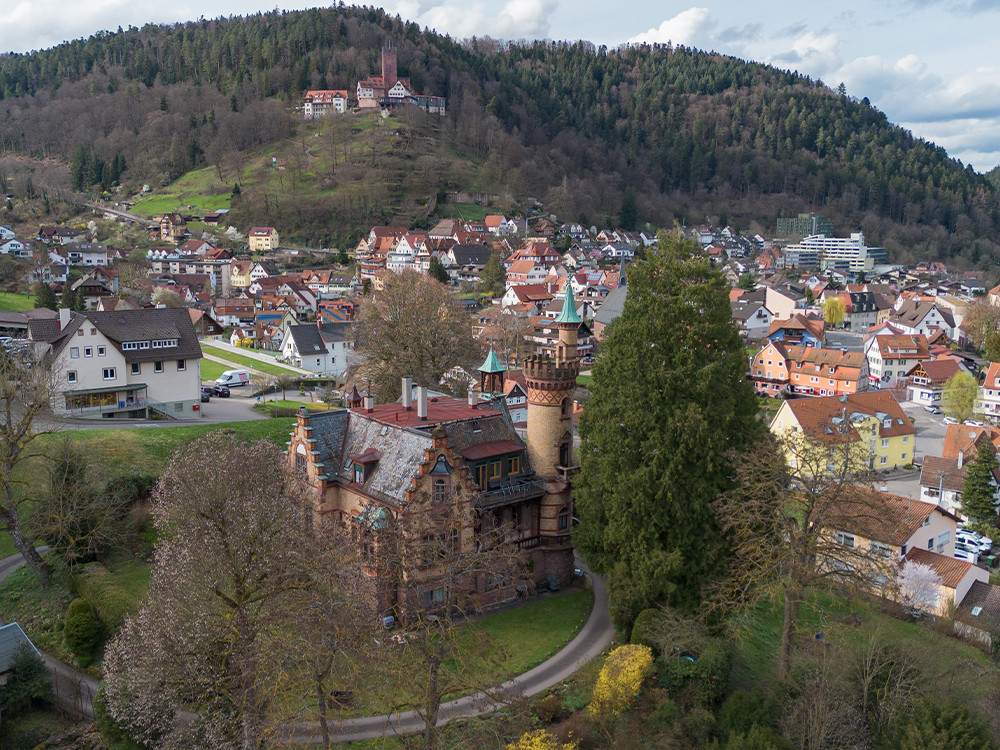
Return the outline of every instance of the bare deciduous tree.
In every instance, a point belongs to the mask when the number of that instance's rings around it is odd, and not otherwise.
[[[736,488],[717,503],[717,512],[731,545],[728,576],[717,592],[715,602],[725,607],[745,608],[754,606],[762,597],[776,593],[784,599],[784,609],[779,661],[779,677],[787,677],[795,642],[801,604],[808,588],[829,583],[875,589],[889,586],[893,578],[890,559],[881,548],[849,544],[836,530],[871,528],[881,517],[879,495],[866,485],[867,473],[851,429],[841,425],[826,433],[769,438],[738,459]]]
[[[20,354],[0,350],[0,529],[7,531],[17,549],[42,582],[46,583],[50,576],[49,568],[35,549],[35,539],[25,528],[21,519],[22,506],[33,499],[26,486],[23,469],[24,465],[43,454],[35,441],[38,436],[53,431],[54,428],[38,429],[38,417],[50,413],[50,374],[40,358],[30,351]]]
[[[387,276],[383,289],[365,299],[354,325],[355,343],[360,362],[350,369],[354,379],[371,384],[376,399],[381,402],[394,400],[399,396],[401,378],[408,375],[414,377],[416,384],[433,388],[437,386],[443,373],[453,366],[471,367],[481,355],[480,348],[472,335],[472,319],[461,308],[456,297],[441,283],[415,271],[409,271]]]
[[[305,511],[282,454],[266,441],[244,443],[223,432],[215,432],[180,450],[162,476],[154,496],[153,517],[159,534],[149,595],[137,615],[128,619],[105,653],[107,702],[112,716],[141,740],[165,747],[258,748],[272,734],[282,714],[274,699],[288,688],[288,636],[295,610],[292,606],[309,582],[303,574],[303,550],[311,549]]]

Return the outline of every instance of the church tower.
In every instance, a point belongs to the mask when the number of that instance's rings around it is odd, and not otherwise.
[[[533,469],[542,477],[567,479],[570,467],[574,467],[572,429],[573,395],[580,366],[577,354],[578,329],[582,321],[576,310],[571,284],[568,280],[562,311],[554,322],[560,334],[554,358],[536,355],[525,358],[523,366],[528,395],[527,424],[527,442],[529,458]]]

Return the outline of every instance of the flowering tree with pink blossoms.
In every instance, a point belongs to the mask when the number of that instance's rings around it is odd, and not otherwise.
[[[109,713],[138,743],[159,748],[211,747],[219,750],[263,747],[284,716],[275,698],[288,691],[295,660],[290,637],[309,582],[307,559],[316,546],[305,509],[281,452],[265,441],[243,442],[222,430],[198,440],[179,451],[162,476],[154,496],[153,516],[159,535],[148,596],[138,614],[128,620],[106,651],[105,690]]]

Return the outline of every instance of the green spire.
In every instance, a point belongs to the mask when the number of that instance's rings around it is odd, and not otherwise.
[[[556,319],[556,323],[582,323],[582,319],[577,315],[572,289],[571,279],[567,279],[566,286],[566,291],[562,310],[560,314]]]
[[[502,365],[491,346],[490,350],[483,364],[477,369],[482,373],[490,374],[491,373],[506,372],[506,368]]]

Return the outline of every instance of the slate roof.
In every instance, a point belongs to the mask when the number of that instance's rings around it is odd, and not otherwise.
[[[319,330],[315,325],[310,324],[289,326],[288,333],[291,335],[296,348],[300,356],[322,352],[326,353],[327,349]]]
[[[456,244],[450,250],[458,266],[485,266],[490,257],[492,251],[488,246],[480,244]]]
[[[1000,632],[1000,586],[979,581],[975,581],[956,610],[956,617],[969,624],[977,626],[991,632]],[[977,607],[981,608],[977,615],[973,615],[972,610]]]
[[[29,647],[40,657],[37,649],[17,623],[11,623],[0,627],[0,674],[8,672],[20,648],[25,645]]]
[[[320,335],[324,342],[342,342],[351,340],[353,333],[353,324],[348,322],[342,323],[324,323],[319,326]]]
[[[315,440],[314,447],[328,480],[354,485],[353,461],[358,457],[379,455],[362,486],[363,491],[382,501],[395,504],[401,503],[432,443],[432,431],[445,430],[449,445],[456,453],[473,457],[465,460],[476,460],[484,451],[489,455],[522,452],[522,461],[526,461],[526,446],[515,430],[501,398],[471,409],[465,401],[443,396],[428,399],[428,420],[418,421],[416,404],[406,411],[400,402],[378,405],[370,412],[362,407],[309,415],[310,437]]]
[[[628,291],[628,285],[624,284],[619,286],[607,296],[596,313],[594,318],[595,322],[607,325],[622,314]]]

